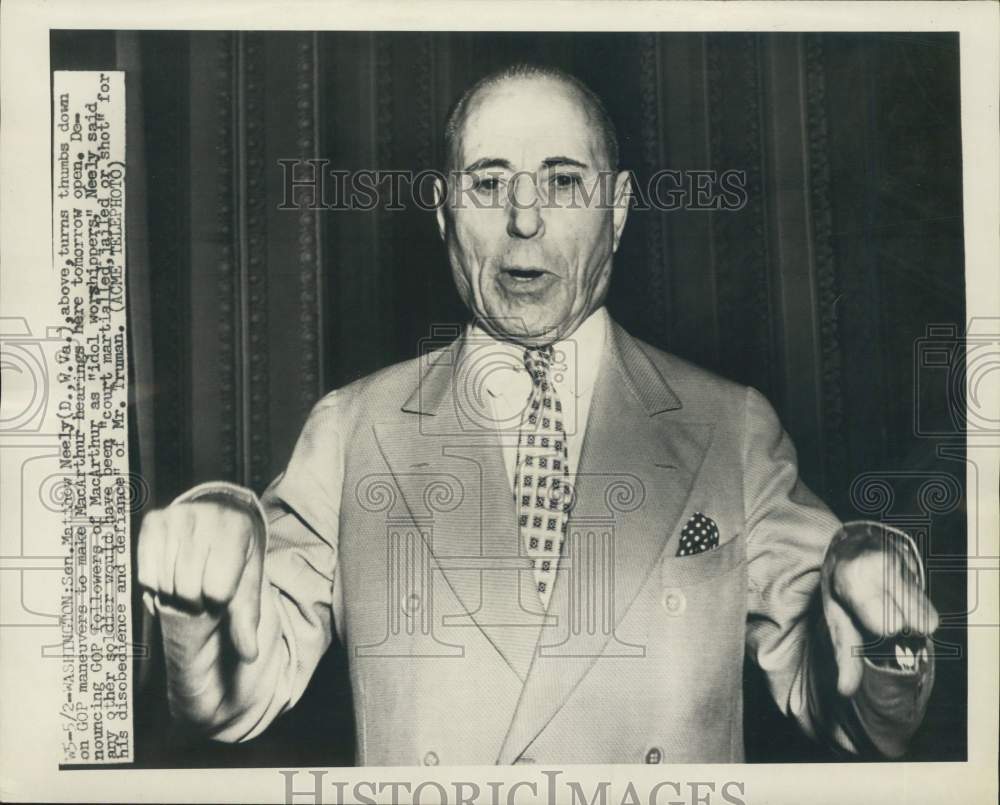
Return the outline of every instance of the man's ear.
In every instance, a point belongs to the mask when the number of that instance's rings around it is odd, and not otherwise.
[[[433,189],[433,193],[435,208],[435,213],[440,236],[443,242],[446,240],[447,225],[447,215],[446,206],[448,202],[448,190],[446,182],[443,176],[439,175],[434,177]]]
[[[613,251],[617,251],[627,218],[630,206],[633,189],[630,170],[618,172],[615,181],[613,200],[613,226],[614,232]]]

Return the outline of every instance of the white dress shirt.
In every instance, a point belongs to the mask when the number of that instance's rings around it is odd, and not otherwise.
[[[602,306],[590,315],[571,336],[553,344],[552,381],[563,407],[563,426],[566,434],[567,454],[571,483],[575,476],[588,418],[592,394],[603,355],[608,329],[608,314]],[[509,481],[513,490],[516,469],[518,436],[520,416],[531,393],[531,380],[523,361],[524,348],[517,344],[497,340],[475,324],[470,324],[467,334],[468,358],[485,367],[481,381],[486,393],[497,429]],[[481,359],[488,354],[488,361]]]

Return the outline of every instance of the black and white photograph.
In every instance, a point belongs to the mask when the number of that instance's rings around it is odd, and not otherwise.
[[[907,802],[938,802],[959,768],[971,803],[996,795],[997,609],[996,449],[1000,318],[995,265],[997,98],[971,92],[969,23],[863,25],[848,7],[816,25],[774,11],[759,26],[726,24],[724,4],[621,3],[623,18],[602,28],[591,20],[619,3],[552,3],[536,21],[525,3],[495,21],[469,4],[456,20],[404,10],[310,20],[306,3],[261,24],[228,10],[191,21],[45,23],[45,113],[38,218],[52,226],[37,273],[52,274],[37,310],[17,307],[29,268],[5,259],[3,457],[5,612],[0,627],[5,678],[15,651],[39,656],[57,725],[39,738],[69,800],[124,801],[129,794],[87,793],[95,774],[143,780],[143,799],[239,802],[222,781],[253,773],[260,800],[292,802],[697,802],[836,801],[838,784]],[[40,506],[52,535],[25,537],[29,506]],[[897,4],[970,7],[986,31],[998,29],[990,4]],[[671,25],[670,6],[719,15]],[[996,45],[980,65],[996,88]],[[13,783],[14,802],[35,796]]]

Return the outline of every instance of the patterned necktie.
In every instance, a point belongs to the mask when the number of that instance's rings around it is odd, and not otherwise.
[[[556,576],[556,569],[563,546],[569,509],[572,503],[569,476],[567,441],[562,419],[562,406],[551,379],[552,347],[525,350],[524,362],[532,380],[532,390],[521,421],[514,488],[521,536],[532,565],[537,591],[543,607],[547,608]]]

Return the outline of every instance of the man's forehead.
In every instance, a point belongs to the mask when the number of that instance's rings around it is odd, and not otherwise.
[[[470,101],[457,142],[459,163],[464,167],[483,159],[501,159],[523,168],[533,168],[546,159],[560,155],[592,165],[599,159],[600,150],[598,126],[579,91],[565,82],[546,77],[508,79],[480,90]]]

